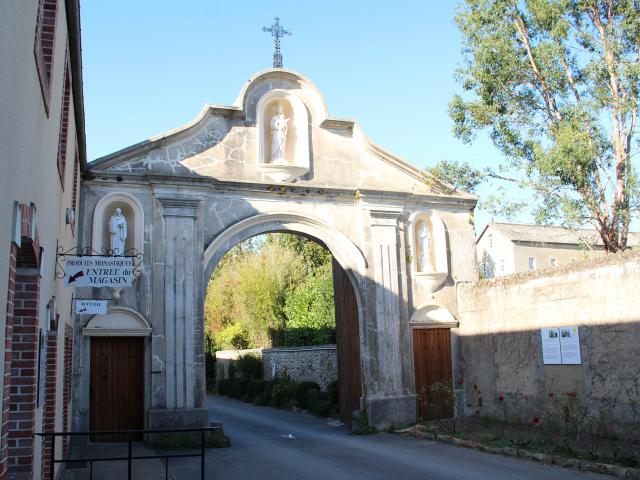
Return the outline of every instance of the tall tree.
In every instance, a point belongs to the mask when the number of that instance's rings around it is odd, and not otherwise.
[[[455,20],[463,36],[464,65],[457,74],[465,93],[454,97],[450,104],[455,136],[470,143],[477,131],[487,129],[496,147],[504,153],[508,162],[500,172],[487,170],[481,173],[488,177],[519,182],[533,189],[539,201],[535,213],[539,221],[560,220],[574,226],[590,223],[598,230],[607,251],[615,252],[626,248],[631,216],[638,213],[639,199],[633,156],[638,146],[637,123],[640,68],[640,0],[465,0]],[[507,172],[520,171],[522,176]]]

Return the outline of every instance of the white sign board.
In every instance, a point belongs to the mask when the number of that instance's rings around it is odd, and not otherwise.
[[[581,364],[581,357],[579,335],[578,327],[574,326],[569,327],[560,327],[560,343],[562,355],[562,364],[572,364],[576,365]]]
[[[74,287],[128,287],[132,286],[134,269],[134,259],[130,257],[86,256],[67,256],[65,263],[65,286]]]
[[[541,333],[543,360],[543,364],[561,364],[562,362],[559,335],[559,328],[542,328]]]
[[[543,360],[543,364],[561,364],[570,365],[581,364],[581,359],[579,337],[578,327],[574,326],[569,327],[549,328],[541,328],[541,333]]]
[[[107,312],[107,300],[76,300],[75,305],[75,310],[76,314],[89,314],[98,315],[96,314],[105,315]]]

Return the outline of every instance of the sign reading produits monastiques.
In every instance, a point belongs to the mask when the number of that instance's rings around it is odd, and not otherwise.
[[[74,287],[131,287],[134,277],[134,258],[130,257],[90,256],[67,256],[65,260],[65,286]]]
[[[81,314],[104,315],[107,313],[107,300],[94,300],[82,299],[75,301],[75,314]]]
[[[581,364],[581,359],[579,335],[579,331],[577,326],[570,326],[566,327],[542,328],[541,333],[543,360],[543,364],[551,364],[576,365]]]

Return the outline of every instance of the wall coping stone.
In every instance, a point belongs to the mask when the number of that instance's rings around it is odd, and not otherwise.
[[[567,264],[522,272],[497,277],[478,280],[479,281],[460,284],[464,288],[485,288],[523,284],[531,280],[547,277],[556,277],[572,273],[582,272],[610,266],[620,266],[631,263],[640,264],[640,249],[632,249],[626,251],[573,262]]]

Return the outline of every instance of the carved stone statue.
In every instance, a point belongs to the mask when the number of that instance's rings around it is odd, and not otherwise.
[[[124,254],[125,248],[125,241],[127,237],[127,224],[126,219],[120,208],[116,208],[114,214],[110,217],[109,222],[110,243],[110,247],[114,255],[120,255]]]
[[[285,118],[281,104],[276,104],[276,114],[272,117],[270,125],[271,127],[271,162],[276,163],[287,163],[285,156],[285,145],[289,119]]]
[[[419,272],[432,272],[434,269],[431,259],[431,238],[427,224],[423,220],[418,229],[418,244],[419,248],[418,263]]]

